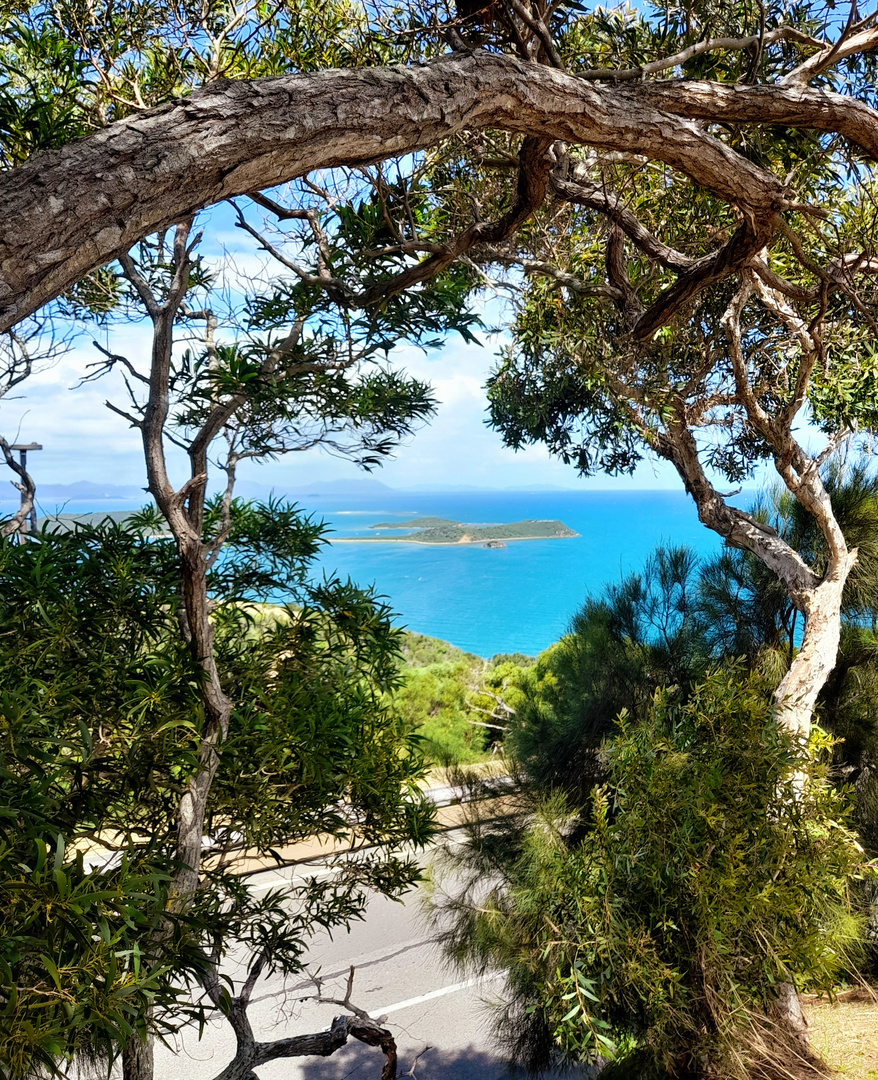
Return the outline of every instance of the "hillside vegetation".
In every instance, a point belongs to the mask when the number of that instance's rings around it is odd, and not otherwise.
[[[405,664],[401,686],[391,695],[395,710],[417,728],[425,755],[435,765],[470,764],[490,758],[502,741],[509,716],[508,709],[514,709],[519,686],[526,670],[534,663],[534,658],[519,654],[501,654],[486,660],[439,640],[415,633],[406,633],[403,648]]]

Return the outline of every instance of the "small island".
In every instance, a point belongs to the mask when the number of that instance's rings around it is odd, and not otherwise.
[[[466,544],[497,548],[505,546],[506,541],[571,538],[580,535],[557,520],[527,520],[505,524],[481,524],[463,523],[435,517],[422,517],[402,522],[383,522],[369,526],[374,530],[414,530],[403,536],[341,539],[333,542],[399,542],[429,544],[456,545]]]

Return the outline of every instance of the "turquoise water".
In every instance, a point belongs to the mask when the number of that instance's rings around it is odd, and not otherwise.
[[[598,593],[603,585],[637,569],[658,543],[685,544],[704,554],[719,550],[720,540],[698,523],[693,503],[681,492],[557,492],[537,493],[385,493],[375,496],[326,495],[300,496],[301,507],[327,522],[338,539],[376,535],[369,524],[421,516],[437,516],[468,523],[501,523],[529,519],[559,519],[581,535],[573,539],[512,542],[500,550],[473,546],[428,546],[394,543],[327,545],[319,561],[317,570],[348,576],[360,585],[373,584],[378,592],[388,597],[401,626],[445,640],[485,658],[500,652],[538,653],[559,638],[588,592]],[[67,513],[135,508],[107,503],[103,506],[77,501],[63,507]]]
[[[683,493],[662,491],[617,494],[576,492],[460,494],[397,494],[366,499],[336,496],[301,498],[302,505],[327,521],[337,537],[375,536],[369,524],[418,516],[438,516],[469,523],[510,522],[526,519],[559,519],[581,535],[573,539],[512,542],[500,550],[473,546],[423,546],[411,544],[336,544],[326,549],[320,563],[327,573],[334,571],[361,584],[374,583],[377,591],[388,596],[400,622],[409,629],[443,639],[485,658],[500,652],[538,653],[561,636],[588,592],[637,569],[658,543],[685,544],[704,554],[719,550],[719,539],[699,524],[693,503]]]

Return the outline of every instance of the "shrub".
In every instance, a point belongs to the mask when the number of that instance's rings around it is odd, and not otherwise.
[[[798,746],[774,724],[766,696],[733,670],[711,673],[686,702],[660,691],[647,718],[636,724],[622,715],[615,738],[603,748],[608,780],[592,792],[590,805],[577,814],[560,791],[548,798],[529,821],[517,859],[478,896],[474,891],[456,901],[457,924],[451,933],[459,959],[506,967],[511,999],[499,1026],[519,1060],[535,1068],[556,1054],[573,1061],[603,1056],[617,1059],[617,1076],[770,1076],[771,1058],[783,1057],[783,1044],[769,1016],[778,985],[792,980],[799,989],[828,991],[859,945],[862,921],[849,907],[847,884],[863,863],[863,853],[847,825],[847,800],[825,779],[831,739],[816,728],[808,746]]]

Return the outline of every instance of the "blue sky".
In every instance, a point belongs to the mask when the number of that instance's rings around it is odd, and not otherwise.
[[[486,427],[484,384],[498,345],[490,340],[482,348],[464,343],[455,335],[442,350],[426,354],[412,348],[399,349],[390,359],[413,375],[431,382],[440,404],[432,423],[421,428],[374,477],[393,487],[404,488],[425,484],[513,487],[544,485],[591,488],[678,488],[679,480],[665,463],[643,464],[634,478],[596,477],[580,481],[573,469],[551,459],[544,449],[536,447],[517,453],[503,447],[499,435]],[[113,484],[143,484],[144,470],[138,433],[105,407],[107,398],[124,406],[121,382],[112,377],[73,389],[89,363],[99,358],[88,338],[81,338],[72,350],[2,401],[0,428],[9,440],[42,443],[44,450],[31,458],[37,482],[66,484],[79,480]],[[241,477],[282,488],[300,483],[351,477],[360,472],[353,465],[321,451],[309,451],[275,462],[242,466]],[[111,348],[134,359],[147,353],[151,339],[145,325],[111,329],[107,342]]]
[[[483,346],[469,345],[453,333],[442,349],[425,353],[412,347],[397,348],[390,356],[391,364],[432,385],[440,406],[431,423],[420,428],[373,477],[401,490],[426,484],[493,488],[550,486],[586,490],[678,489],[682,486],[674,470],[661,460],[643,462],[633,476],[578,478],[574,469],[551,458],[541,446],[513,453],[485,423],[485,383],[503,339],[479,333]],[[88,366],[101,358],[90,339],[95,335],[104,347],[129,358],[141,371],[147,371],[151,336],[148,321],[137,324],[119,324],[85,333],[76,339],[72,348],[0,402],[0,430],[9,441],[38,442],[45,448],[28,461],[37,484],[68,484],[85,479],[99,484],[144,485],[145,475],[139,433],[106,407],[107,398],[122,407],[127,402],[121,379],[116,375],[77,387]],[[233,309],[242,297],[241,279],[266,282],[278,271],[250,237],[235,226],[234,210],[221,204],[198,217],[205,234],[199,249],[213,267],[224,266],[219,299]],[[319,481],[352,478],[362,473],[353,464],[319,449],[260,464],[242,463],[238,478],[274,487],[279,493]],[[484,312],[485,324],[503,324],[498,303],[492,300]],[[182,459],[174,477],[181,484],[187,475]],[[16,494],[11,490],[0,490],[0,498]]]
[[[634,477],[579,479],[573,469],[551,459],[544,449],[535,447],[516,453],[503,447],[499,435],[486,427],[484,385],[501,342],[479,333],[484,346],[467,345],[454,333],[442,349],[426,353],[411,347],[396,349],[390,356],[392,364],[431,384],[440,403],[432,423],[423,427],[373,476],[392,487],[405,488],[421,485],[457,485],[498,488],[549,485],[568,488],[611,489],[679,488],[677,475],[664,462],[644,463]],[[68,484],[82,479],[104,484],[141,485],[145,482],[139,434],[105,406],[106,399],[124,407],[125,391],[117,375],[75,388],[90,364],[101,358],[90,342],[93,335],[109,350],[125,355],[143,371],[147,371],[151,328],[146,321],[138,325],[121,324],[83,334],[68,352],[0,402],[0,430],[9,441],[38,442],[45,448],[30,461],[37,483]],[[235,227],[233,210],[224,204],[199,216],[206,235],[199,250],[212,264],[229,266],[222,293],[232,306],[241,296],[240,278],[266,281],[277,271],[277,263],[269,264],[250,237]],[[238,476],[283,490],[303,483],[354,477],[361,471],[348,462],[317,450],[290,455],[281,461],[242,465]],[[485,316],[486,324],[503,321],[496,304],[491,302]],[[185,478],[181,461],[180,482]]]

